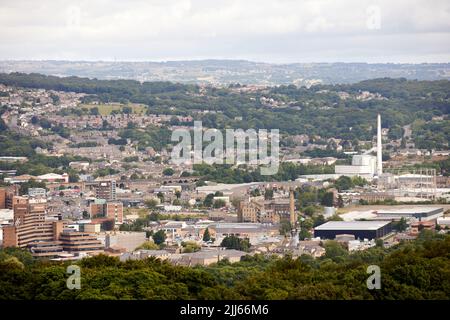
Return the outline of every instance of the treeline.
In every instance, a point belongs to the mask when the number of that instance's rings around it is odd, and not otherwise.
[[[124,141],[126,145],[126,139],[130,139],[132,141],[137,143],[139,150],[143,150],[148,147],[151,147],[158,151],[162,150],[164,148],[171,143],[171,136],[172,132],[166,127],[158,127],[150,125],[144,129],[130,128],[124,129],[119,132],[120,139],[111,141],[112,144],[122,144]],[[110,143],[110,141],[107,142]]]
[[[134,100],[147,95],[163,93],[183,92],[192,90],[194,91],[198,90],[196,86],[167,82],[140,82],[133,80],[103,80],[84,78],[72,76],[70,77],[62,77],[50,76],[34,73],[28,74],[15,72],[8,74],[0,73],[0,83],[11,86],[30,88],[40,88],[50,90],[83,93],[98,95],[103,102],[120,102],[124,100],[129,101]]]
[[[89,161],[89,159],[78,156],[66,156],[56,157],[48,156],[36,153],[35,149],[39,147],[45,149],[52,149],[52,145],[33,138],[24,136],[20,134],[7,130],[0,132],[0,148],[2,156],[23,156],[28,158],[28,161],[23,163],[7,162],[0,162],[0,170],[17,170],[17,175],[27,174],[34,175],[40,175],[52,172],[61,174],[65,172],[69,173],[70,182],[75,182],[79,179],[77,173],[69,167],[69,163],[73,161]]]
[[[201,92],[198,86],[178,84],[167,82],[147,82],[141,83],[131,80],[101,80],[73,77],[62,78],[33,74],[11,73],[13,74],[0,74],[0,83],[7,85],[89,93],[84,102],[97,101],[103,102],[140,103],[149,106],[146,112],[177,115],[191,115],[197,120],[202,120],[204,126],[220,129],[227,128],[280,129],[282,133],[317,135],[327,138],[333,137],[351,141],[355,139],[370,141],[375,134],[377,112],[382,114],[383,127],[396,128],[395,136],[399,136],[399,127],[412,123],[416,120],[430,121],[435,116],[447,116],[450,111],[449,93],[450,89],[450,82],[445,80],[439,81],[411,81],[403,79],[375,79],[349,85],[321,85],[308,88],[291,85],[270,88],[267,92],[247,93],[238,93],[229,88],[203,88]],[[353,94],[362,91],[381,94],[385,99],[362,100],[353,98],[343,99],[339,97],[339,91],[345,91]],[[261,102],[263,97],[274,99],[280,107],[271,107]],[[442,148],[441,137],[436,138],[440,140],[435,146]],[[449,140],[448,129],[443,137]],[[443,124],[448,128],[448,121]]]
[[[274,87],[265,92],[249,93],[237,93],[228,88],[220,88],[210,87],[200,90],[198,86],[179,84],[168,82],[140,82],[132,80],[101,80],[73,77],[61,78],[36,74],[10,73],[12,74],[0,74],[0,83],[7,85],[88,93],[83,102],[98,101],[102,102],[141,103],[148,106],[147,113],[182,115],[192,115],[195,120],[203,120],[203,126],[220,129],[227,128],[280,129],[282,133],[316,135],[328,138],[333,137],[350,141],[357,140],[371,140],[376,130],[376,114],[382,113],[383,127],[395,128],[393,136],[399,138],[402,126],[412,123],[417,120],[428,122],[435,116],[448,116],[450,109],[449,93],[450,89],[450,81],[416,81],[388,78],[368,80],[349,85],[319,85],[308,88],[291,85]],[[448,139],[448,118],[443,124],[446,129],[442,137],[442,127],[425,126],[424,129],[436,135],[413,131],[413,138],[421,138],[418,142],[436,138],[435,147],[443,149],[443,137]],[[355,95],[362,91],[381,94],[383,99],[364,100],[352,98],[342,99],[338,96],[341,90]],[[275,99],[279,106],[274,108],[261,102],[263,97]]]
[[[231,165],[218,165],[198,164],[194,164],[193,169],[194,171],[192,175],[197,176],[202,176],[204,181],[213,181],[221,183],[244,183],[270,181],[285,181],[297,179],[300,175],[311,174],[325,174],[334,173],[334,166],[327,165],[321,166],[286,163],[280,163],[279,168],[277,173],[273,175],[261,175],[260,168],[252,169],[244,165],[234,169]]]
[[[176,266],[153,258],[120,262],[118,258],[101,255],[75,262],[81,269],[81,289],[69,290],[66,285],[68,275],[65,268],[74,262],[51,262],[34,260],[27,251],[16,249],[4,249],[0,251],[0,299],[7,300],[32,299],[40,300],[53,299],[60,300],[81,299],[96,300],[137,299],[141,300],[154,299],[214,299],[218,300],[229,299],[243,300],[256,299],[361,299],[369,300],[450,299],[450,235],[437,235],[423,230],[418,240],[391,248],[375,247],[365,251],[349,254],[338,242],[330,241],[325,243],[326,254],[317,260],[305,254],[295,259],[288,255],[283,258],[259,255],[243,257],[241,262],[231,264],[225,260],[207,267],[188,267]],[[368,277],[367,270],[368,265],[378,265],[381,271],[381,290],[368,290],[366,282]]]

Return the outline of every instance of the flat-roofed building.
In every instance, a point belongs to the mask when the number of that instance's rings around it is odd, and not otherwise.
[[[274,200],[259,201],[257,200],[245,200],[240,202],[238,212],[238,222],[264,223],[269,223],[276,224],[283,220],[289,221],[290,217],[290,199],[276,199]]]
[[[358,239],[370,239],[379,238],[383,237],[392,232],[392,226],[390,221],[330,221],[318,226],[314,230],[314,237],[319,237],[322,239],[335,239],[337,235],[341,235],[343,234],[350,235],[354,235]]]
[[[83,232],[69,231],[65,231],[60,234],[60,238],[61,244],[63,248],[66,252],[74,254],[87,253],[92,254],[96,254],[104,252],[104,246],[101,241],[97,239],[97,237],[91,234]]]
[[[4,188],[0,188],[0,209],[6,209],[6,189]]]
[[[114,180],[111,180],[107,181],[98,181],[95,187],[96,198],[100,199],[111,200],[116,200],[116,181]]]
[[[92,203],[90,205],[90,211],[91,217],[104,217],[114,219],[115,223],[119,224],[123,223],[123,203],[119,201],[108,201],[104,199],[97,199]]]
[[[14,220],[12,225],[4,226],[3,229],[3,247],[18,247],[25,248],[34,242],[43,241],[51,241],[58,240],[59,235],[63,228],[63,222],[59,216],[48,216],[46,212],[46,199],[32,199],[25,197],[18,197],[14,197]]]
[[[28,195],[31,197],[40,197],[45,198],[46,196],[46,189],[44,188],[29,188],[28,191]]]
[[[105,239],[105,248],[116,247],[125,248],[127,252],[133,251],[138,247],[143,244],[146,240],[146,232],[126,232],[117,231],[106,234]]]
[[[444,227],[450,227],[450,217],[441,217],[443,218],[438,218],[437,220],[437,224]]]
[[[57,257],[65,251],[63,251],[62,242],[60,241],[38,241],[32,243],[28,245],[28,248],[34,257],[45,258],[53,258]]]
[[[115,223],[122,224],[123,222],[123,203],[119,201],[107,201],[106,206],[105,210],[106,212],[105,216],[111,219],[114,219]]]
[[[0,209],[13,209],[13,197],[17,195],[18,193],[18,189],[16,185],[5,187],[0,188]]]
[[[442,217],[444,213],[444,209],[441,207],[422,207],[419,206],[411,208],[398,208],[380,209],[373,212],[380,218],[394,220],[400,220],[402,217],[406,219],[410,219],[416,221],[428,221],[435,220],[438,218]]]
[[[177,264],[189,266],[201,265],[206,266],[220,261],[226,259],[232,263],[240,261],[242,257],[249,254],[245,252],[232,249],[226,250],[222,250],[219,249],[215,250],[204,250],[192,253],[182,254],[181,260],[180,258]]]
[[[217,239],[221,239],[227,236],[233,235],[242,238],[248,238],[252,244],[254,243],[258,243],[260,238],[264,236],[275,236],[279,234],[279,227],[275,225],[258,223],[215,223],[208,226],[209,231],[211,235]]]

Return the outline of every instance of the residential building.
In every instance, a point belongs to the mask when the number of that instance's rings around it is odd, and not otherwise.
[[[91,217],[106,217],[112,219],[114,219],[115,223],[119,224],[123,223],[123,203],[119,201],[107,201],[103,199],[97,199],[92,203],[90,205],[90,211]]]
[[[116,200],[116,182],[115,180],[111,180],[109,181],[99,181],[95,187],[96,198],[99,199],[112,200]]]

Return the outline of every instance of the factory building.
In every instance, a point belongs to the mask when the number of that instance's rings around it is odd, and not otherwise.
[[[377,160],[375,156],[369,155],[354,155],[352,158],[352,165],[335,165],[335,173],[339,175],[345,175],[352,176],[356,175],[363,176],[372,177],[376,174],[377,166]]]
[[[360,176],[368,180],[372,180],[375,176],[379,178],[383,175],[382,162],[382,143],[381,120],[381,116],[377,115],[377,144],[375,150],[368,150],[371,151],[376,151],[376,156],[367,153],[353,156],[351,165],[335,165],[335,174],[301,175],[300,178],[311,180],[319,180],[336,179],[342,176]]]
[[[383,237],[392,232],[392,226],[390,221],[329,221],[319,226],[314,229],[314,237],[319,237],[322,239],[335,239],[337,235],[341,235],[343,234],[350,235],[354,235],[356,239],[372,239],[379,238]]]
[[[377,215],[376,219],[391,220],[400,220],[402,217],[408,220],[417,221],[430,221],[435,220],[443,216],[444,212],[444,208],[434,207],[416,207],[414,208],[404,208],[380,209],[373,212]]]

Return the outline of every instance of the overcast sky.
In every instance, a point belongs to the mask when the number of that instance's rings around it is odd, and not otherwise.
[[[58,1],[41,0],[37,1],[0,0],[0,59],[106,60],[151,61],[203,59],[243,59],[258,61],[283,63],[290,62],[450,62],[450,0],[314,0],[308,1],[294,0],[276,1],[254,0],[146,0],[116,1],[110,0]]]

